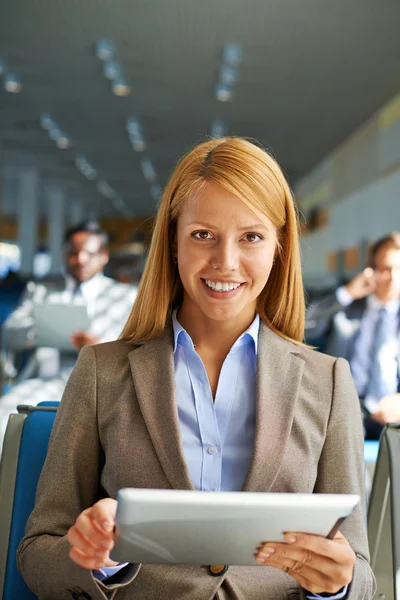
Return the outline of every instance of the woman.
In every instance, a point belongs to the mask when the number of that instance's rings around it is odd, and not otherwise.
[[[362,432],[359,405],[346,361],[318,354],[303,345],[304,305],[295,208],[290,190],[276,162],[259,147],[239,138],[225,138],[200,144],[181,161],[166,188],[156,222],[147,263],[135,305],[119,341],[83,349],[68,384],[57,417],[38,490],[37,501],[18,553],[20,570],[38,599],[103,598],[154,600],[161,598],[201,600],[258,600],[297,597],[302,586],[310,597],[320,593],[337,598],[372,599],[374,583],[369,565],[363,506],[359,506],[332,541],[310,535],[287,533],[286,544],[266,543],[257,552],[257,561],[265,567],[232,567],[215,578],[205,566],[117,565],[108,557],[112,546],[117,490],[126,487],[279,492],[358,493],[363,498]]]

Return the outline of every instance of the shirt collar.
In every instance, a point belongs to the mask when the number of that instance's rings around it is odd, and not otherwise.
[[[397,298],[387,303],[382,303],[374,294],[370,294],[367,298],[367,308],[373,310],[378,310],[381,308],[385,308],[389,313],[396,314],[400,311],[400,299]]]
[[[242,334],[241,334],[232,347],[232,349],[253,341],[255,354],[257,356],[258,348],[258,337],[260,325],[260,318],[258,314],[256,314],[255,318],[247,330]],[[174,355],[180,340],[188,340],[194,349],[194,345],[189,335],[181,325],[177,319],[177,309],[175,309],[172,314],[172,320],[174,339]]]
[[[105,277],[103,273],[99,272],[90,279],[80,284],[80,288],[85,299],[86,298],[91,298],[97,296],[101,287],[101,285]],[[67,289],[73,292],[78,282],[74,278],[67,274]]]

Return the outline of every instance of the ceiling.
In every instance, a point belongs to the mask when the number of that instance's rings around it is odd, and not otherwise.
[[[99,216],[119,214],[110,201],[99,194],[94,183],[86,180],[74,165],[75,155],[82,152],[123,200],[126,208],[139,217],[154,213],[155,203],[140,167],[141,154],[132,151],[124,124],[130,115],[140,119],[147,144],[146,156],[152,158],[161,186],[165,183],[178,158],[190,147],[208,136],[212,119],[224,119],[229,134],[255,137],[271,149],[293,184],[396,93],[400,88],[400,1],[391,0],[200,0],[2,0],[0,7],[0,54],[23,79],[23,92],[13,95],[0,88],[0,141],[5,178],[11,180],[19,167],[39,167],[44,186],[50,183],[64,187],[69,195],[95,206]],[[95,54],[95,41],[105,38],[112,39],[132,89],[129,97],[115,97],[102,73],[102,64]],[[224,43],[240,43],[244,53],[232,102],[216,101],[215,92]],[[43,111],[49,112],[72,139],[72,148],[59,150],[40,126],[39,118]],[[14,189],[10,182],[4,189]]]

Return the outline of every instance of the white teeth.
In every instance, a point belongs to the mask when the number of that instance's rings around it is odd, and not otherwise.
[[[224,282],[225,283],[219,282],[214,282],[210,280],[205,280],[206,285],[210,288],[216,291],[221,292],[226,292],[231,291],[238,288],[241,284],[240,283],[236,283],[230,282],[232,283]]]

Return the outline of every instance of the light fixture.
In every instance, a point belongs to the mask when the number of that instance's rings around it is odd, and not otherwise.
[[[217,100],[221,102],[231,101],[233,95],[231,87],[227,85],[219,83],[220,84],[217,84],[215,92]]]
[[[59,135],[56,140],[56,144],[59,149],[68,149],[72,146],[71,141],[69,137],[63,132],[59,132]]]
[[[113,41],[108,39],[103,39],[96,42],[96,54],[99,59],[103,61],[108,61],[114,58],[115,54],[115,45]]]
[[[211,124],[210,133],[211,137],[215,139],[223,138],[226,134],[226,126],[224,122],[220,120],[214,120]]]
[[[125,78],[120,77],[115,80],[112,81],[112,90],[115,95],[120,97],[124,97],[129,95],[131,91],[131,89],[128,83]]]
[[[75,164],[79,171],[89,180],[95,180],[97,177],[97,172],[95,168],[89,163],[84,155],[78,154],[75,158]]]
[[[4,75],[6,73],[7,67],[6,62],[4,58],[0,57],[0,75]]]
[[[58,141],[56,140],[60,137],[61,133],[60,129],[56,126],[49,129],[48,133],[49,137],[52,141]]]
[[[45,112],[41,114],[40,119],[40,124],[42,128],[48,131],[57,127],[54,120],[49,113]]]
[[[241,62],[243,58],[243,50],[241,46],[237,44],[233,43],[229,43],[224,45],[223,52],[223,60],[227,65],[234,66],[238,66]]]
[[[157,183],[152,183],[150,186],[150,190],[152,197],[155,202],[158,202],[161,196],[162,191],[161,186]]]
[[[22,88],[22,81],[20,77],[16,74],[11,72],[5,74],[4,79],[4,87],[7,92],[13,93],[17,93],[21,92]]]
[[[219,78],[220,83],[226,85],[230,86],[235,84],[237,80],[238,74],[238,72],[236,68],[226,64],[223,64],[220,69],[220,80]]]
[[[126,126],[132,147],[136,152],[143,152],[146,148],[146,144],[143,136],[142,129],[141,125],[137,119],[133,117],[129,117],[126,122]]]
[[[98,191],[105,197],[109,199],[111,199],[115,198],[116,194],[115,190],[109,185],[107,181],[103,180],[100,180],[97,184],[96,186]]]
[[[157,175],[154,167],[152,162],[149,158],[145,158],[141,160],[141,166],[143,174],[146,180],[151,183],[155,182],[157,178]]]
[[[121,65],[118,61],[112,60],[113,61],[108,61],[104,62],[103,73],[105,78],[110,80],[114,80],[121,77],[122,70],[122,66]]]

